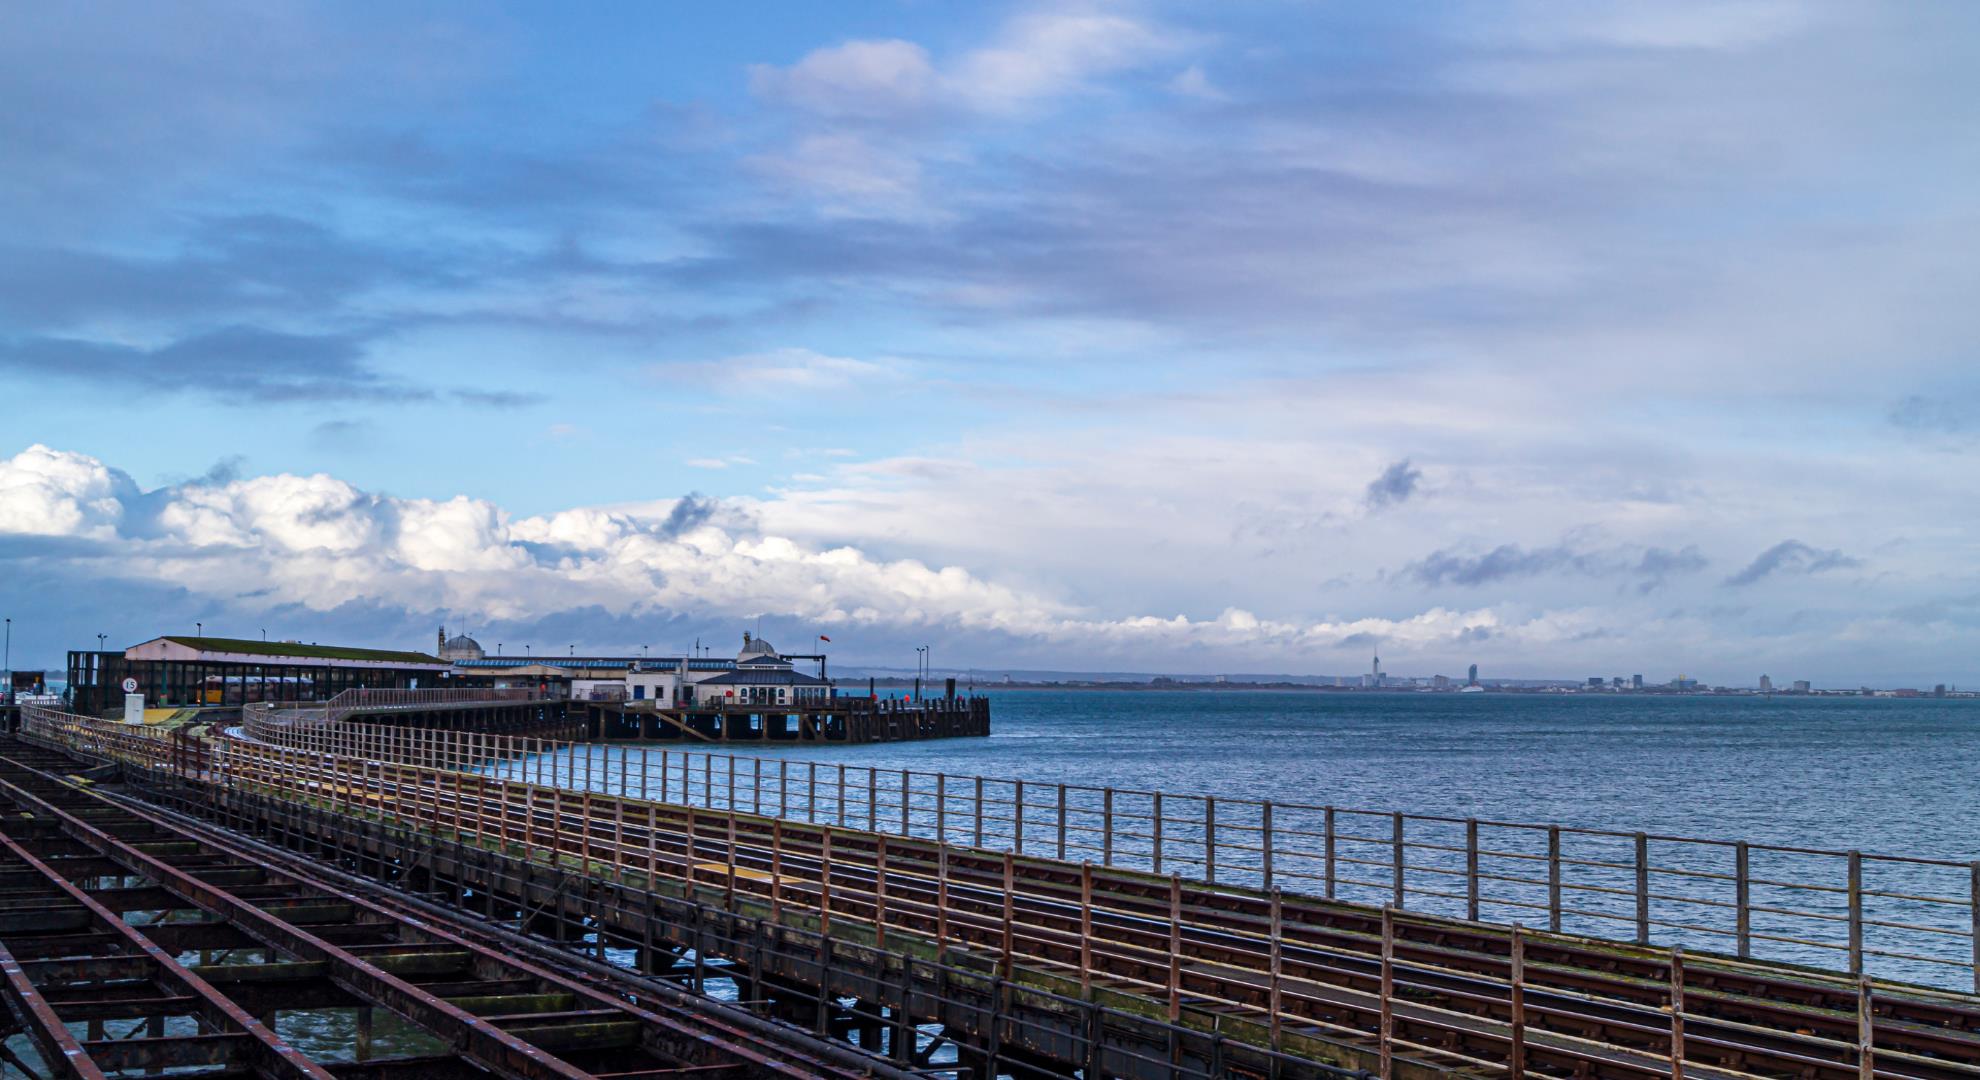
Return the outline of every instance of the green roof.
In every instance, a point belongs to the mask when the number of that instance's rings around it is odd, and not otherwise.
[[[445,661],[431,655],[419,652],[384,650],[227,638],[169,635],[162,639],[193,648],[217,652],[312,659],[390,662],[426,665],[444,665]]]

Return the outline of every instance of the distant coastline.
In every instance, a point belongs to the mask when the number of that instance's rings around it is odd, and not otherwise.
[[[955,677],[959,693],[998,690],[1218,692],[1272,692],[1362,695],[1458,694],[1466,687],[1453,679],[1447,686],[1421,685],[1345,686],[1286,681],[1210,681],[1163,678],[1034,680],[970,679],[968,675],[944,676],[924,680],[924,692],[942,692],[945,678]],[[1827,688],[1802,690],[1715,686],[1679,688],[1667,685],[1635,687],[1596,686],[1560,680],[1482,680],[1479,686],[1489,694],[1569,696],[1632,697],[1877,698],[1963,700],[1980,699],[1980,691],[1936,687],[1928,689]],[[872,676],[871,681],[876,691],[913,691],[916,681],[912,678]],[[847,676],[837,680],[841,693],[849,692],[868,676]]]

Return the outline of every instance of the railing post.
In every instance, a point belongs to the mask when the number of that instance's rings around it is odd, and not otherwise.
[[[877,832],[877,770],[868,767],[867,799],[867,832]]]
[[[831,853],[833,832],[829,829],[825,829],[821,839],[820,876],[820,935],[829,935],[831,908]]]
[[[1067,855],[1067,785],[1060,783],[1057,792],[1057,858],[1063,861]]]
[[[1525,1065],[1524,951],[1524,930],[1520,923],[1514,922],[1510,931],[1510,972],[1509,976],[1510,1036],[1509,1065],[1512,1080],[1523,1080]]]
[[[1262,888],[1269,890],[1273,889],[1274,862],[1273,824],[1272,819],[1273,805],[1270,800],[1265,800],[1261,808],[1261,846]]]
[[[1751,908],[1750,857],[1749,844],[1745,841],[1739,841],[1735,848],[1735,898],[1737,955],[1742,959],[1750,958],[1751,950]]]
[[[1324,807],[1324,892],[1327,899],[1334,899],[1336,894],[1336,812],[1332,804]]]
[[[885,950],[887,886],[887,859],[888,837],[880,833],[876,838],[874,889],[874,919],[875,949]]]
[[[782,856],[783,845],[782,841],[783,823],[781,818],[771,818],[771,886],[770,895],[771,919],[773,923],[781,923],[783,865]]]
[[[1275,887],[1270,890],[1269,944],[1270,949],[1269,964],[1268,1004],[1270,1037],[1270,1048],[1276,1053],[1282,1050],[1282,945],[1283,915],[1281,890]]]
[[[937,772],[936,777],[936,821],[935,832],[938,843],[946,843],[946,773]]]
[[[1393,1006],[1394,984],[1394,907],[1384,904],[1381,918],[1379,1055],[1381,1080],[1389,1080],[1393,1075],[1393,1045],[1394,1023]]]
[[[1972,957],[1972,968],[1974,992],[1980,995],[1980,860],[1970,863],[1969,902],[1970,923],[1969,930]]]
[[[1404,833],[1405,823],[1403,815],[1399,812],[1393,812],[1392,818],[1393,906],[1400,909],[1404,907],[1406,902],[1406,886],[1405,873],[1406,857]]]
[[[1647,835],[1641,831],[1634,834],[1636,930],[1636,943],[1648,945],[1650,937],[1650,910]]]
[[[911,835],[911,776],[909,770],[903,769],[899,772],[901,784],[901,802],[900,835],[905,836]]]
[[[1216,858],[1215,851],[1215,799],[1211,797],[1204,797],[1205,882],[1214,883]]]
[[[937,851],[937,892],[936,915],[937,958],[938,963],[946,964],[945,952],[948,933],[949,879],[948,867],[949,861],[948,844],[940,844]]]
[[[1003,978],[1009,978],[1014,968],[1014,858],[1013,853],[1005,851],[1002,860],[1003,882],[1001,956]]]
[[[1082,996],[1083,1000],[1091,1000],[1092,947],[1092,916],[1093,866],[1091,860],[1084,860],[1081,865],[1080,894],[1080,965]]]
[[[1113,865],[1114,838],[1113,833],[1114,811],[1114,790],[1107,786],[1103,791],[1103,824],[1102,831],[1103,865],[1109,867]]]
[[[1164,817],[1162,792],[1157,791],[1152,794],[1152,872],[1157,874],[1161,873],[1164,854]]]
[[[732,913],[736,910],[737,874],[737,828],[735,812],[731,809],[726,812],[727,822],[726,854],[727,868],[726,891],[726,910]]]
[[[1467,894],[1467,919],[1476,922],[1480,920],[1481,898],[1479,825],[1477,819],[1471,818],[1466,820],[1466,872]]]
[[[1859,1080],[1874,1080],[1875,1071],[1874,1044],[1874,1003],[1872,982],[1868,977],[1860,977],[1858,981],[1858,1062]]]
[[[1862,886],[1862,859],[1859,851],[1852,850],[1847,853],[1848,863],[1848,881],[1847,885],[1849,952],[1850,972],[1860,976],[1863,972],[1863,909]]]
[[[1561,835],[1559,826],[1548,826],[1548,886],[1549,890],[1548,909],[1550,931],[1558,933],[1562,928],[1562,876]]]
[[[1683,1080],[1685,1051],[1684,1013],[1685,1009],[1683,949],[1681,945],[1673,945],[1670,957],[1670,1007],[1671,1015],[1670,1052],[1672,1080]]]
[[[1024,780],[1014,780],[1013,821],[1014,834],[1013,843],[1015,852],[1022,853],[1024,842]]]
[[[973,846],[980,849],[984,846],[984,779],[978,775],[974,780],[974,821]]]
[[[1182,929],[1181,904],[1182,887],[1180,875],[1171,874],[1169,897],[1169,928],[1170,932],[1167,998],[1167,1019],[1173,1025],[1180,1017]]]
[[[660,801],[665,802],[669,801],[670,773],[670,761],[671,751],[663,749],[661,754],[660,787]]]

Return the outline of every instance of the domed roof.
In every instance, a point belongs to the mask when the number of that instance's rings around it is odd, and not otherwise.
[[[460,634],[446,640],[441,649],[443,659],[481,659],[485,657],[485,651],[476,640],[464,634]]]
[[[755,658],[778,659],[778,650],[765,639],[758,637],[753,638],[746,634],[744,644],[737,658],[739,663]]]

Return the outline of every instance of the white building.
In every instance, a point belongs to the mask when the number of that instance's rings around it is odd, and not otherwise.
[[[655,701],[660,708],[725,705],[789,706],[824,702],[832,695],[828,681],[796,670],[767,640],[744,634],[744,645],[731,669],[711,671],[691,665],[684,659],[678,659],[668,666],[642,666],[626,673],[626,698],[631,701]]]

